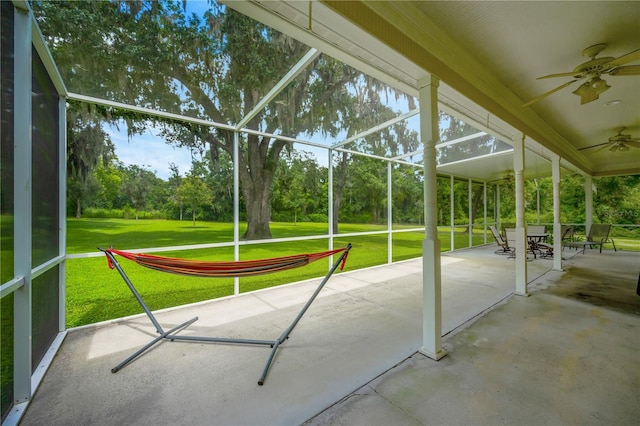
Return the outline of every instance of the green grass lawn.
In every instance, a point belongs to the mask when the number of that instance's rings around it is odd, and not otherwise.
[[[95,252],[97,246],[126,249],[226,242],[233,241],[232,224],[197,222],[195,229],[191,222],[160,220],[90,219],[69,219],[67,223],[67,253]],[[143,312],[117,271],[108,269],[106,257],[76,258],[67,260],[67,327],[74,327]],[[233,279],[188,277],[149,270],[122,258],[120,264],[152,310],[181,305],[226,296],[233,295]],[[340,248],[350,242],[353,246],[344,271],[353,270],[387,263],[387,234],[334,238],[334,248]],[[329,247],[326,237],[312,240],[240,246],[240,260],[258,259],[325,251]],[[265,275],[240,279],[240,293],[312,278],[325,276],[330,262],[324,259],[302,268]],[[420,257],[424,232],[402,232],[393,235],[393,261]],[[272,223],[271,227],[273,238],[323,235],[327,233],[327,225],[312,223]],[[159,255],[206,260],[233,260],[233,247],[160,252]],[[382,225],[343,224],[339,227],[342,234],[387,229]],[[468,234],[457,231],[455,243],[457,248],[468,246]],[[448,251],[450,242],[448,230],[444,230],[441,239],[443,251]],[[474,244],[483,244],[482,234],[474,234]]]

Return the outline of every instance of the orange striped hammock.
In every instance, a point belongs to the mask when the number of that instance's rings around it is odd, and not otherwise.
[[[162,340],[211,342],[270,346],[272,349],[262,374],[258,381],[258,385],[263,385],[267,374],[276,352],[281,344],[286,340],[325,284],[338,267],[342,270],[351,247],[349,243],[345,248],[316,253],[295,255],[261,260],[235,261],[223,262],[190,260],[139,253],[134,253],[111,249],[99,249],[105,252],[109,267],[118,271],[154,326],[159,335],[147,344],[112,369],[112,374],[117,372]],[[342,252],[322,281],[288,328],[277,339],[271,340],[246,339],[185,335],[178,333],[199,319],[197,316],[166,331],[160,324],[117,261],[115,255],[128,259],[150,269],[184,275],[202,277],[233,277],[258,275],[301,267],[315,261]]]
[[[206,277],[230,277],[253,276],[293,269],[347,250],[348,247],[309,254],[303,254],[258,260],[236,261],[202,261],[168,257],[110,249],[104,249],[105,253],[115,254],[137,263],[142,266],[155,270],[189,276]],[[107,255],[108,264],[111,269],[115,267],[110,257]],[[345,254],[339,269],[343,270],[347,258]]]

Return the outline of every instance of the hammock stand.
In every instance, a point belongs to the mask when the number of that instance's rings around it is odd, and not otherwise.
[[[279,347],[289,336],[334,272],[338,267],[342,270],[351,246],[349,243],[345,248],[318,253],[290,256],[270,259],[249,261],[221,262],[205,262],[134,253],[110,249],[97,248],[105,253],[110,268],[118,271],[156,329],[158,336],[113,368],[111,372],[116,373],[156,344],[163,340],[178,341],[191,341],[270,346],[272,349],[261,376],[258,381],[258,385],[263,385],[272,362]],[[198,320],[197,316],[168,330],[164,330],[144,301],[139,293],[116,259],[116,254],[149,268],[161,271],[185,275],[205,277],[227,277],[259,275],[304,266],[311,262],[342,252],[342,253],[290,325],[283,332],[276,340],[238,339],[232,338],[197,336],[185,336],[176,334]]]

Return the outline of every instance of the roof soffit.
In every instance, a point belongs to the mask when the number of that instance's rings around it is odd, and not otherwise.
[[[323,0],[323,2],[391,47],[397,50],[443,80],[447,84],[490,112],[505,120],[561,157],[566,159],[587,173],[591,172],[592,167],[585,158],[566,148],[571,145],[534,112],[521,108],[522,101],[511,92],[492,75],[484,70],[482,64],[468,54],[448,35],[442,31],[411,2],[372,2],[354,1],[344,2]]]

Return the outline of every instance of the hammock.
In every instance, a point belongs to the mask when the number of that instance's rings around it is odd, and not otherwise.
[[[153,255],[141,253],[140,254],[106,248],[103,252],[115,254],[137,263],[142,266],[155,270],[189,276],[210,277],[232,277],[253,276],[286,270],[304,266],[312,262],[328,257],[346,250],[346,248],[342,248],[323,252],[296,255],[259,260],[216,262],[199,261]],[[108,263],[111,270],[115,267],[109,256],[107,256]],[[339,268],[342,270],[346,261],[345,255]]]
[[[329,279],[339,266],[342,271],[352,244],[348,244],[345,248],[310,254],[304,254],[259,260],[224,262],[198,261],[167,257],[109,249],[97,248],[105,253],[110,268],[117,270],[155,327],[159,336],[154,339],[112,369],[112,374],[117,372],[160,341],[165,340],[176,341],[174,340],[270,346],[272,350],[262,373],[258,381],[258,385],[263,385],[271,364],[278,348],[288,337]],[[159,271],[191,276],[206,277],[221,277],[252,276],[291,269],[306,265],[314,261],[331,256],[341,253],[315,291],[287,329],[276,340],[267,340],[245,339],[183,335],[176,334],[198,320],[197,316],[166,331],[162,327],[148,307],[137,290],[116,259],[115,254],[137,263],[142,266]]]

